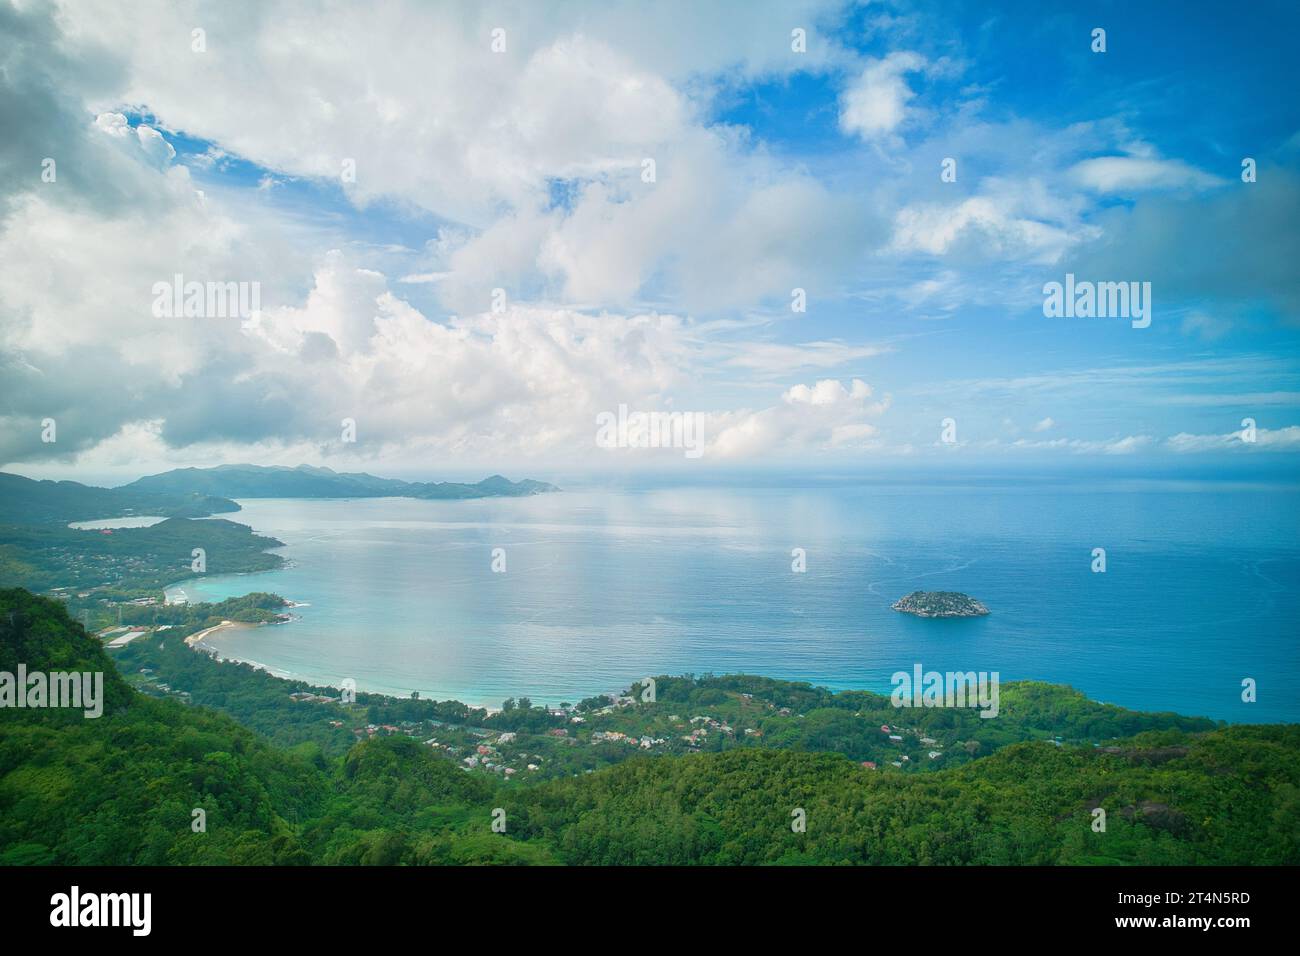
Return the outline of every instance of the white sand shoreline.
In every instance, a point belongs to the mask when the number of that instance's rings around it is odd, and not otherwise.
[[[201,641],[208,636],[224,629],[249,629],[260,626],[259,624],[233,621],[224,619],[220,624],[207,628],[185,638],[185,643],[193,648]]]

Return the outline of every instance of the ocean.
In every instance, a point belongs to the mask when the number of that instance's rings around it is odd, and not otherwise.
[[[1170,711],[1242,722],[1300,721],[1300,495],[1295,486],[1184,480],[1000,479],[931,482],[839,479],[770,481],[759,487],[666,484],[616,489],[568,486],[562,493],[525,498],[443,501],[396,499],[241,501],[244,511],[227,517],[282,540],[289,566],[269,573],[200,577],[178,586],[190,600],[217,600],[259,589],[299,603],[289,624],[221,633],[212,641],[224,657],[255,662],[277,674],[334,686],[351,677],[359,689],[496,706],[511,696],[552,704],[617,690],[651,674],[745,673],[888,693],[891,674],[921,664],[926,670],[998,672],[1002,681],[1032,679],[1072,685],[1094,699],[1148,711]],[[893,601],[914,590],[964,591],[989,606],[989,617],[923,620],[891,610]],[[1256,681],[1257,701],[1242,702],[1242,681]],[[1093,572],[1095,548],[1105,548],[1106,571]],[[806,554],[806,572],[792,571],[796,547]],[[493,571],[494,549],[503,549],[505,571]]]

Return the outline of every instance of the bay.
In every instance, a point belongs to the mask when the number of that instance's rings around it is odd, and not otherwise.
[[[1300,604],[1300,497],[1294,487],[1186,481],[1099,482],[1025,479],[937,483],[799,479],[753,487],[664,484],[613,490],[592,486],[528,498],[439,501],[399,499],[241,501],[244,510],[228,517],[285,542],[286,568],[252,575],[204,576],[178,586],[192,602],[270,590],[300,604],[291,624],[223,633],[213,640],[223,656],[258,663],[275,673],[334,686],[351,677],[360,689],[497,706],[508,696],[552,704],[615,690],[651,674],[743,672],[888,693],[891,674],[920,663],[928,670],[997,671],[1002,681],[1032,679],[1073,685],[1093,698],[1135,708],[1253,722],[1300,720],[1300,662],[1296,627]],[[993,611],[977,619],[924,620],[890,610],[895,599],[913,590],[964,590]],[[1257,681],[1258,702],[1241,701],[1242,679]],[[792,572],[793,548],[806,550],[807,572]],[[1106,548],[1107,572],[1090,570],[1096,547]],[[506,572],[491,570],[495,548],[504,549]]]

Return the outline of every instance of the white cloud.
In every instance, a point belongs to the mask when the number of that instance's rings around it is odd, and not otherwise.
[[[712,438],[705,453],[705,458],[722,460],[788,454],[810,449],[837,449],[869,447],[877,434],[877,427],[869,421],[882,415],[892,403],[888,397],[872,402],[873,390],[864,382],[855,378],[847,388],[836,379],[820,380],[811,386],[797,384],[783,394],[781,404],[756,411],[731,413],[713,416],[708,433]]]
[[[1134,193],[1148,190],[1184,188],[1204,189],[1222,184],[1223,180],[1178,160],[1163,159],[1148,155],[1127,155],[1098,157],[1083,160],[1070,169],[1070,175],[1083,186],[1104,193]]]
[[[1224,434],[1203,434],[1179,433],[1166,439],[1166,445],[1174,451],[1181,453],[1193,453],[1231,449],[1283,452],[1300,449],[1300,426],[1293,425],[1277,429],[1257,428],[1254,442],[1243,441],[1243,431],[1237,431]]]
[[[857,259],[879,229],[876,219],[858,203],[836,195],[806,176],[784,168],[759,154],[747,154],[727,132],[691,130],[655,153],[655,182],[643,182],[640,164],[612,171],[582,188],[569,209],[519,209],[478,234],[443,244],[432,267],[453,273],[442,286],[443,302],[455,309],[479,308],[492,288],[506,288],[516,296],[529,289],[544,289],[565,302],[631,306],[647,299],[668,299],[684,310],[743,309],[771,296],[787,300],[795,286],[815,294],[831,285]]]
[[[176,156],[176,151],[156,129],[140,124],[136,129],[137,137],[141,148],[152,164],[159,167],[165,166]]]
[[[890,349],[880,346],[856,346],[838,342],[819,341],[793,345],[785,345],[773,343],[757,343],[738,345],[724,364],[770,373],[785,373],[807,368],[832,368],[853,361],[885,354]]]
[[[847,134],[854,134],[869,141],[888,137],[902,126],[907,116],[907,105],[915,96],[906,79],[906,74],[923,69],[927,62],[918,53],[900,50],[880,59],[869,59],[857,79],[841,93],[839,127]]]
[[[124,141],[128,140],[134,131],[137,144],[150,163],[156,167],[161,168],[169,164],[176,154],[175,150],[157,130],[141,123],[133,129],[125,115],[117,112],[105,112],[96,116],[94,123],[96,129],[114,139]]]
[[[227,189],[204,198],[183,167],[158,163],[170,154],[157,131],[104,114],[88,132],[124,164],[117,181],[125,208],[143,213],[104,217],[67,190],[29,192],[0,224],[0,324],[9,408],[0,459],[82,456],[108,466],[129,454],[186,458],[196,450],[231,457],[322,459],[339,454],[387,461],[453,457],[462,464],[528,459],[577,461],[594,454],[594,413],[619,406],[660,407],[709,360],[725,353],[682,318],[654,312],[585,310],[527,304],[514,295],[504,313],[488,312],[488,293],[512,268],[526,274],[550,239],[594,220],[596,230],[573,247],[598,250],[605,238],[612,258],[595,266],[578,259],[546,263],[578,291],[611,296],[635,292],[643,265],[633,229],[602,232],[599,211],[632,214],[647,229],[654,250],[690,257],[708,255],[747,298],[775,285],[787,295],[795,259],[832,258],[835,236],[815,237],[816,222],[789,229],[789,221],[812,210],[846,214],[811,181],[783,179],[779,168],[760,160],[721,193],[688,172],[697,158],[726,186],[734,144],[713,132],[687,134],[667,159],[650,201],[594,204],[585,192],[573,214],[524,210],[481,233],[447,228],[430,248],[452,268],[405,278],[457,285],[468,307],[451,322],[436,321],[395,293],[387,277],[338,250],[320,255],[321,236],[276,218],[271,206]],[[883,410],[860,381],[848,389],[822,382],[809,391],[794,389],[770,411],[719,413],[728,458],[744,454],[738,435],[750,430],[754,452],[790,445],[850,446],[867,440],[874,430],[864,419]],[[242,329],[238,318],[160,319],[152,313],[153,286],[180,273],[186,280],[260,282],[263,314],[257,325]],[[829,343],[813,343],[800,352],[816,365],[871,353]],[[60,422],[59,448],[40,445],[30,424],[50,415]],[[682,247],[674,224],[705,233],[714,213],[722,224],[719,234]],[[343,417],[358,421],[358,446],[341,449],[337,440]],[[711,277],[681,264],[677,282],[704,289]],[[624,289],[593,285],[607,266]],[[591,188],[626,189],[609,176]],[[695,200],[706,200],[704,213],[687,216]],[[106,375],[80,375],[91,360]]]
[[[1018,182],[988,176],[981,184],[981,194],[956,202],[919,202],[904,207],[895,214],[892,247],[896,252],[941,255],[958,253],[979,258],[1014,258],[1037,263],[1053,263],[1079,243],[1098,236],[1100,231],[1082,221],[1079,204],[1053,195],[1040,180]]]
[[[1020,439],[1006,446],[1013,449],[1046,450],[1061,450],[1083,454],[1126,455],[1135,453],[1151,445],[1153,441],[1152,437],[1147,435],[1131,435],[1120,438],[1094,440],[1086,439],[1069,439],[1065,438],[1036,440]]]
[[[1098,234],[1095,193],[1211,185],[1213,178],[1085,123],[1052,137],[1036,123],[979,123],[975,107],[912,157],[856,148],[850,161],[879,164],[844,173],[837,157],[774,148],[713,117],[739,82],[811,71],[852,78],[839,101],[841,130],[879,147],[924,124],[914,84],[951,67],[907,51],[864,62],[818,29],[842,4],[800,0],[788,4],[666,3],[648,6],[513,3],[458,7],[402,2],[367,8],[306,0],[262,17],[218,4],[202,9],[208,52],[190,50],[193,9],[171,3],[86,3],[21,8],[6,46],[0,93],[38,121],[10,124],[25,144],[0,156],[59,156],[58,188],[0,181],[0,350],[7,417],[0,457],[49,454],[31,439],[30,421],[59,417],[62,453],[88,449],[255,449],[264,460],[306,449],[330,455],[339,417],[359,418],[365,454],[424,453],[490,462],[496,456],[553,456],[567,462],[591,448],[591,413],[626,403],[639,407],[727,407],[736,393],[797,373],[850,375],[886,348],[843,341],[846,309],[821,309],[857,282],[872,295],[862,320],[888,296],[949,317],[989,288],[963,262],[1053,263]],[[884,445],[877,423],[887,406],[860,380],[791,387],[773,406],[712,413],[719,457]],[[174,276],[261,283],[264,321],[248,331],[232,320],[158,321],[149,310],[152,284]],[[1158,383],[1137,368],[1003,379],[991,388],[1049,393],[1041,408],[1116,385],[1158,403],[1210,382],[1225,396],[1241,378],[1174,369]],[[401,221],[400,245],[416,247],[436,228],[423,253],[381,255],[394,236],[347,234],[349,225],[376,223],[326,202],[303,215],[307,179],[364,207],[383,202],[375,222]],[[961,187],[919,187],[913,172],[934,153],[962,157]],[[1033,445],[1124,455],[1150,440],[1133,436],[1095,441],[1063,439]],[[1213,339],[1226,319],[1186,318],[1183,331]],[[798,317],[787,310],[792,288],[805,288],[812,308]],[[790,26],[809,29],[809,53],[790,53]],[[207,146],[177,165],[169,139]],[[1268,268],[1285,276],[1286,246],[1271,245]],[[490,29],[508,30],[508,53],[490,52]],[[1034,178],[1039,168],[1074,169],[1067,182]],[[506,312],[488,312],[494,288],[508,292]],[[357,182],[339,182],[342,160],[356,160]],[[891,267],[918,254],[925,274]],[[1075,162],[1099,147],[1125,153]],[[642,179],[644,159],[655,160],[654,182]],[[980,385],[944,382],[949,395]]]
[[[193,11],[160,1],[129,4],[68,3],[59,10],[66,34],[87,45],[99,43],[126,57],[125,83],[100,93],[105,108],[144,103],[166,128],[179,129],[278,173],[339,183],[343,159],[356,160],[356,181],[346,186],[357,203],[393,196],[478,228],[491,224],[502,204],[522,209],[544,202],[548,179],[596,175],[638,163],[695,126],[694,108],[680,90],[706,76],[711,82],[824,68],[845,56],[833,39],[817,34],[815,25],[836,15],[840,0],[807,0],[773,7],[669,2],[641,8],[576,4],[491,3],[470,8],[413,2],[366,8],[306,0],[268,16],[249,16],[240,8],[213,6],[204,10],[207,53],[190,50]],[[797,22],[815,33],[808,54],[796,55],[789,50],[790,24]],[[491,52],[491,30],[506,30],[506,52]],[[164,38],[161,42],[140,43],[140,36]]]
[[[95,125],[100,131],[117,138],[123,138],[130,134],[130,128],[126,115],[116,112],[106,112],[98,115],[95,120]]]

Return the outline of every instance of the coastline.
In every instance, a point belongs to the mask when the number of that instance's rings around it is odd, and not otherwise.
[[[253,630],[271,624],[289,624],[302,621],[296,615],[274,622],[242,622],[227,620],[182,639],[188,647],[205,652],[217,663],[245,664],[281,680],[302,682],[312,686],[340,690],[340,686],[329,681],[284,670],[247,657],[225,655],[217,645],[208,641],[221,631]],[[1094,703],[1117,707],[1138,712],[1171,713],[1220,721],[1230,724],[1244,722],[1179,711],[1135,708],[1126,704],[1104,700],[1068,682],[1053,681],[1045,678],[1014,678],[1013,683],[1039,683],[1076,689]],[[474,695],[454,694],[443,695],[419,688],[422,699],[440,701],[453,701],[492,715],[503,711],[500,703],[478,702],[472,699]],[[867,686],[829,681],[811,681],[810,685],[835,693],[860,691],[888,697],[893,691],[894,685]],[[359,684],[353,689],[358,693],[399,700],[406,699],[410,693],[378,686],[363,686]],[[570,696],[577,698],[602,695],[616,698],[629,692],[630,684],[616,690],[597,690],[589,694],[579,693]],[[776,680],[793,683],[804,683],[800,678],[758,674]],[[287,601],[286,607],[310,607],[310,602]],[[744,675],[752,672],[739,669],[720,676]],[[936,618],[954,617],[959,618],[969,615],[935,615]],[[557,703],[541,701],[540,705],[550,708]],[[1264,724],[1277,723],[1286,724],[1290,721],[1265,721]],[[924,618],[930,615],[912,615]]]
[[[211,635],[223,630],[243,630],[256,628],[262,626],[260,623],[242,622],[223,620],[221,623],[202,630],[183,639],[185,643],[192,648],[202,647],[212,652],[217,649],[202,643]]]
[[[211,643],[211,639],[220,632],[251,630],[264,627],[269,623],[287,623],[291,622],[243,622],[224,620],[218,624],[204,629],[183,639],[185,644],[192,649],[206,653],[218,663],[229,663],[244,664],[265,672],[278,679],[304,681],[313,685],[339,690],[339,686],[299,676],[248,658],[224,655],[216,644]],[[446,700],[455,700],[469,707],[484,710],[490,714],[500,712],[500,704],[480,703],[450,697]],[[403,695],[380,689],[370,689],[358,686],[356,692],[402,700]],[[289,606],[307,606],[291,602]]]
[[[284,610],[299,618],[300,629],[256,638],[208,636],[229,658],[319,686],[334,686],[350,674],[363,692],[401,699],[418,689],[422,696],[499,708],[501,700],[527,686],[534,702],[550,704],[606,692],[603,688],[645,673],[754,673],[838,689],[890,693],[889,674],[918,660],[961,671],[986,656],[1005,679],[1032,679],[1080,688],[1091,698],[1146,711],[1204,715],[1234,723],[1289,722],[1295,705],[1266,699],[1261,707],[1246,707],[1232,688],[1214,690],[1166,647],[1133,638],[1134,670],[1117,672],[1087,648],[1073,652],[1069,629],[1042,610],[1065,594],[1080,628],[1096,626],[1106,602],[1089,599],[1087,589],[1122,580],[1112,577],[1016,583],[1009,573],[1027,562],[1009,544],[972,563],[965,551],[909,538],[890,544],[890,563],[856,572],[867,560],[836,565],[860,584],[881,585],[850,607],[831,593],[804,589],[807,607],[791,606],[789,619],[755,616],[781,604],[759,595],[733,615],[706,601],[700,604],[719,633],[743,636],[762,626],[764,640],[751,655],[743,644],[704,635],[699,654],[692,642],[701,627],[685,615],[654,617],[665,604],[642,600],[632,613],[642,630],[616,624],[603,636],[599,606],[590,614],[586,589],[574,586],[575,608],[546,610],[546,585],[565,581],[545,563],[526,567],[511,560],[511,576],[489,578],[474,553],[495,526],[478,514],[467,514],[467,531],[423,530],[426,502],[408,502],[410,510],[352,515],[344,503],[321,503],[294,519],[360,546],[390,541],[411,548],[430,537],[450,540],[455,549],[416,548],[441,586],[425,592],[424,574],[368,558],[358,564],[362,580],[345,607],[337,603],[330,549],[306,530],[287,536],[296,574],[278,576],[262,571],[186,577],[166,589],[170,599],[187,596],[194,603],[264,591],[301,597]],[[959,624],[962,615],[936,619],[890,609],[890,600],[915,587],[962,587],[997,609],[983,624]],[[611,573],[601,562],[626,544],[566,514],[544,516],[549,539],[599,574]],[[480,653],[468,632],[476,627],[514,655],[531,653],[542,663],[537,674],[510,672],[499,679],[493,665],[443,667],[438,660]],[[772,574],[761,562],[762,543],[737,535],[737,553],[696,566],[726,582],[755,580],[730,568]],[[824,665],[804,662],[773,634],[807,628],[808,606],[835,626],[808,636],[813,645],[833,653]],[[650,533],[651,521],[631,539],[632,553],[659,561],[674,559],[679,539]],[[1264,552],[1267,591],[1282,600],[1278,573],[1290,566],[1286,553]],[[242,516],[254,530],[292,526],[277,509]],[[1172,620],[1183,612],[1148,602],[1130,605],[1140,617]],[[1167,664],[1178,671],[1179,681],[1141,682],[1139,672]],[[1109,639],[1126,647],[1139,625],[1121,616]],[[575,655],[608,645],[608,657],[590,674]],[[858,512],[860,504],[835,498],[825,503],[827,517]],[[495,599],[479,598],[497,583],[507,583],[508,614]],[[449,610],[452,618],[425,637],[419,633],[431,616]],[[1185,578],[1233,563],[1197,559]],[[786,577],[782,565],[770,580],[780,587],[822,580]],[[639,502],[615,498],[600,514],[620,515]],[[641,633],[665,646],[638,655]],[[1196,626],[1215,646],[1224,642],[1209,627]],[[709,500],[698,505],[706,518],[720,507]],[[349,659],[358,646],[369,646],[370,655]],[[462,600],[453,589],[468,585]]]
[[[263,627],[264,623],[225,621],[184,639],[191,648],[204,650],[215,663],[245,664],[280,681],[302,683],[317,689],[342,690],[338,685],[313,679],[278,669],[248,658],[223,656],[217,647],[202,642],[211,634],[224,630],[245,630]],[[1019,678],[1006,683],[1017,685],[1038,685],[1081,695],[1089,703],[1105,707],[1113,707],[1129,713],[1154,715],[1163,714],[1192,719],[1205,720],[1221,726],[1289,726],[1291,722],[1266,722],[1254,724],[1171,710],[1145,710],[1098,698],[1072,685],[1031,678]],[[493,716],[504,711],[500,704],[473,701],[469,695],[440,695],[421,691],[421,700],[436,703],[455,703]],[[883,698],[890,698],[891,690],[839,685],[818,682],[807,686],[833,694],[864,692]],[[408,699],[408,694],[373,687],[355,686],[355,692],[396,702]],[[706,680],[713,677],[752,677],[765,678],[794,686],[806,686],[804,681],[743,672],[705,676]],[[606,696],[616,700],[627,695],[632,688],[626,686],[617,690],[599,691],[587,696]],[[556,705],[543,702],[535,705],[553,711]]]

